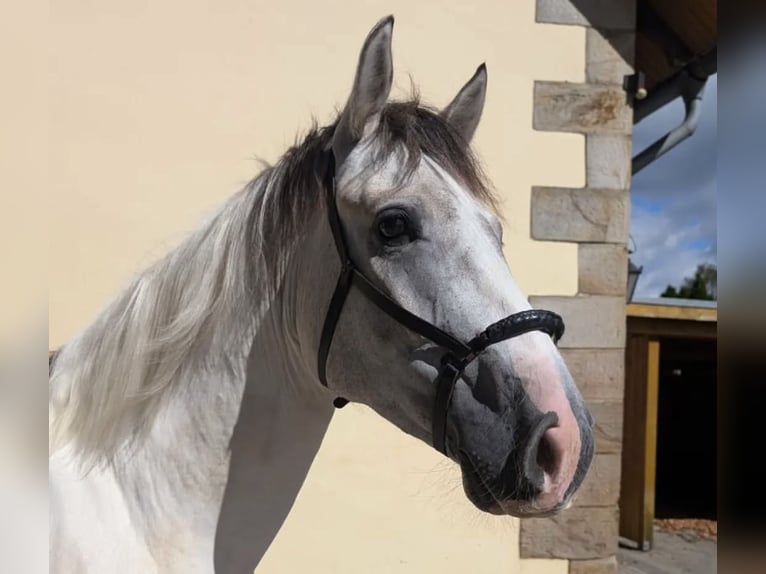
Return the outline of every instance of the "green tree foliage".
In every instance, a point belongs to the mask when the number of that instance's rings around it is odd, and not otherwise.
[[[717,300],[717,268],[715,264],[706,263],[698,265],[694,276],[685,278],[682,285],[678,287],[668,285],[661,295],[661,297],[709,300]]]

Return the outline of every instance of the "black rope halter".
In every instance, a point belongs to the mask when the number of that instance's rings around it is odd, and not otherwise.
[[[344,303],[352,285],[356,286],[368,299],[385,313],[406,327],[446,349],[441,361],[441,366],[436,381],[436,395],[432,420],[432,434],[433,446],[446,455],[446,428],[447,416],[455,384],[465,368],[488,347],[499,342],[533,331],[542,331],[551,336],[556,344],[564,332],[564,323],[560,316],[550,311],[534,309],[513,314],[489,326],[481,333],[466,343],[406,310],[376,286],[359,271],[350,258],[336,204],[335,160],[333,152],[329,149],[327,168],[323,182],[327,198],[328,219],[342,267],[325,319],[318,352],[318,372],[321,383],[327,387],[326,364],[333,337]],[[338,409],[349,403],[346,399],[339,397],[333,402]]]

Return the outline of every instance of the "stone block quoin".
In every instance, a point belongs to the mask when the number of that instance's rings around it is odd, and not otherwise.
[[[585,27],[585,83],[536,80],[533,89],[533,129],[544,131],[582,134],[585,139],[586,185],[582,188],[532,187],[530,219],[532,239],[578,243],[578,291],[576,296],[530,296],[532,306],[555,310],[565,317],[567,329],[558,347],[594,418],[596,450],[593,466],[571,507],[556,517],[520,520],[520,557],[569,559],[569,574],[617,574],[617,561],[624,383],[625,307],[630,198],[629,193],[632,152],[632,108],[622,83],[633,71],[636,18],[635,0],[536,0],[536,22]]]

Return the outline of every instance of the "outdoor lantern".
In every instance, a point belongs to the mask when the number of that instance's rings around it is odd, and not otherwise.
[[[627,301],[630,302],[633,298],[634,293],[639,276],[641,274],[643,267],[639,267],[632,263],[633,262],[628,258],[628,268],[627,291]]]

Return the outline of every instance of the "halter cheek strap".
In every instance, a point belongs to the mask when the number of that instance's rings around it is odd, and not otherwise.
[[[446,332],[406,310],[363,275],[350,259],[337,208],[335,177],[335,157],[329,150],[324,184],[329,224],[342,267],[324,322],[318,352],[318,372],[321,383],[327,387],[326,365],[335,330],[347,296],[352,286],[356,285],[363,295],[385,313],[404,326],[445,349],[438,376],[435,381],[436,391],[432,421],[432,437],[434,448],[447,455],[446,435],[447,417],[455,384],[465,368],[488,347],[499,342],[533,331],[546,332],[556,343],[564,333],[564,323],[560,316],[550,311],[533,309],[513,314],[491,325],[467,343],[462,342]],[[334,404],[338,409],[348,403],[346,399],[339,397],[334,400]]]

